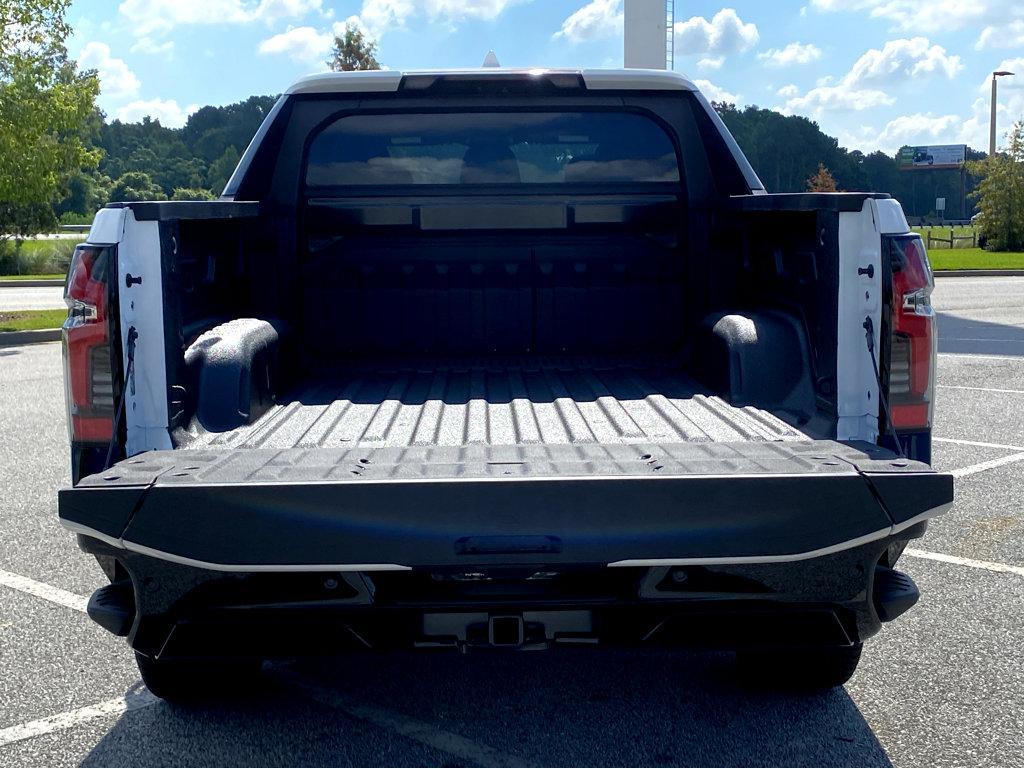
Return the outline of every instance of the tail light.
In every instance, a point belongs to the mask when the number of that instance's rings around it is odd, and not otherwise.
[[[930,428],[932,420],[937,338],[931,296],[934,286],[934,278],[923,243],[918,236],[903,236],[890,239],[890,249],[892,280],[892,307],[889,368],[889,402],[891,426],[897,430],[921,430]]]
[[[68,412],[69,435],[72,442],[109,442],[113,435],[115,405],[114,394],[114,371],[109,316],[110,309],[108,277],[112,271],[112,250],[80,245],[73,255],[65,285],[64,300],[68,307],[68,316],[63,327],[63,343],[66,403]]]

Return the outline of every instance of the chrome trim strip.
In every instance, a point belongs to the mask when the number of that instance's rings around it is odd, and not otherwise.
[[[681,558],[642,559],[629,559],[608,563],[609,567],[692,566],[783,563],[812,559],[854,548],[885,537],[891,533],[891,526],[887,528],[853,539],[815,550],[801,553],[763,556],[740,556]]]
[[[952,507],[952,503],[945,503],[897,525],[826,547],[800,553],[762,556],[739,556],[679,558],[629,559],[608,563],[609,568],[673,566],[695,566],[788,563],[820,557],[851,549],[903,531],[922,521],[941,515]],[[112,546],[163,560],[206,570],[225,572],[351,572],[411,571],[412,567],[396,564],[222,564],[198,560],[155,549],[123,539],[119,540],[85,526],[61,519],[60,524],[70,531],[92,537]]]
[[[63,527],[73,532],[94,538],[111,546],[166,561],[202,569],[221,572],[278,572],[282,573],[305,572],[359,572],[412,571],[411,567],[395,564],[219,564],[186,557],[162,551],[122,539],[117,539],[77,523],[62,520],[60,522]]]
[[[811,559],[828,555],[854,548],[885,537],[894,535],[911,527],[922,521],[941,515],[949,510],[953,503],[945,503],[901,523],[872,533],[823,548],[800,553],[765,556],[715,557],[705,558],[628,559],[609,563],[608,567],[633,567],[721,565],[780,563],[785,563]]]

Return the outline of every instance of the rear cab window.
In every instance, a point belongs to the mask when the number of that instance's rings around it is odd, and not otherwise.
[[[675,147],[668,133],[653,119],[633,112],[571,111],[466,111],[442,113],[359,114],[343,116],[328,124],[311,141],[306,162],[305,187],[311,191],[352,187],[475,185],[542,185],[680,183],[681,176]]]

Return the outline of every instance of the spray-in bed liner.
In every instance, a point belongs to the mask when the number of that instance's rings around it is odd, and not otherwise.
[[[806,440],[810,437],[763,409],[733,406],[713,395],[687,375],[676,360],[658,357],[632,358],[552,358],[534,357],[436,361],[358,362],[309,378],[302,386],[284,394],[273,408],[252,424],[222,434],[199,431],[186,443],[189,448],[215,447],[265,449],[564,445],[768,441]]]

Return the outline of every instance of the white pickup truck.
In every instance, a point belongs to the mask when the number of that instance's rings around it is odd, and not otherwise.
[[[92,619],[130,642],[147,685],[160,697],[185,700],[257,671],[265,658],[403,649],[537,649],[563,645],[700,646],[736,649],[742,672],[760,681],[821,688],[843,684],[856,667],[864,641],[918,600],[915,584],[894,568],[906,544],[953,502],[953,478],[929,468],[936,342],[928,258],[896,202],[883,194],[768,194],[712,108],[688,80],[668,71],[495,71],[328,73],[301,80],[280,97],[218,202],[117,204],[102,210],[69,269],[64,343],[74,485],[59,492],[59,519],[99,561],[110,580],[89,602]]]

